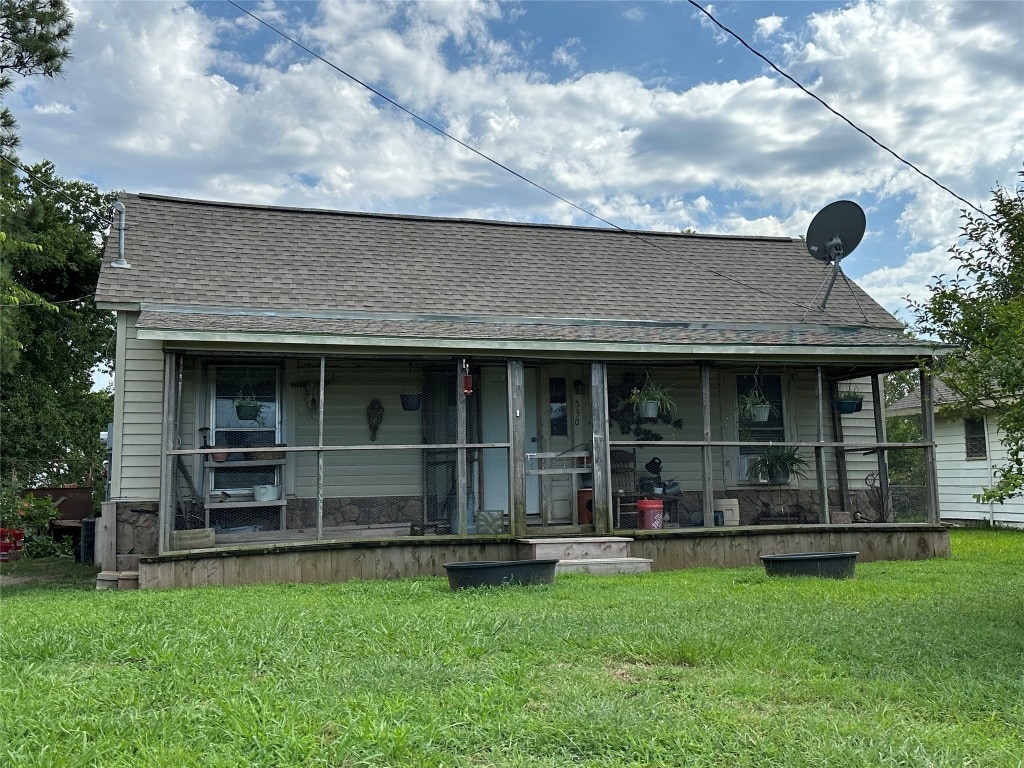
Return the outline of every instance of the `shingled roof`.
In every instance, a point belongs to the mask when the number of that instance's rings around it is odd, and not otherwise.
[[[698,235],[271,207],[189,200],[149,195],[122,195],[128,213],[124,252],[131,269],[111,268],[118,246],[116,232],[109,240],[95,298],[105,307],[142,310],[138,327],[171,331],[220,331],[285,334],[325,333],[396,337],[598,340],[675,344],[905,345],[901,324],[853,283],[840,277],[824,311],[816,308],[827,268],[807,254],[803,241],[785,238]]]

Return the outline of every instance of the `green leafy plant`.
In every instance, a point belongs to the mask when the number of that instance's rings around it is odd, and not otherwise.
[[[737,398],[737,410],[741,419],[752,422],[766,422],[771,415],[776,409],[770,403],[759,388],[755,387]]]
[[[629,400],[638,416],[652,417],[645,410],[645,403],[652,402],[657,406],[657,414],[672,414],[676,408],[674,400],[671,395],[671,389],[657,384],[651,379],[648,373],[642,386],[633,388]]]
[[[783,485],[789,482],[791,477],[805,478],[810,465],[808,461],[800,455],[797,447],[766,446],[754,456],[754,460],[748,466],[748,480],[756,481],[763,478],[771,485]]]
[[[241,395],[234,398],[233,405],[239,420],[248,421],[255,421],[262,424],[262,416],[263,404],[251,395]]]
[[[854,390],[845,389],[843,390],[839,390],[836,396],[836,400],[840,402],[847,402],[862,403],[864,398],[863,394]]]

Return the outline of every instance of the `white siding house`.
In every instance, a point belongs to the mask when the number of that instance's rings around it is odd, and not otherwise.
[[[986,524],[1005,527],[1024,528],[1024,498],[1016,498],[1003,503],[978,501],[977,495],[996,482],[998,469],[1005,463],[1007,456],[996,412],[974,417],[964,417],[947,407],[956,401],[955,392],[938,380],[934,387],[936,411],[934,422],[934,435],[940,518],[943,522],[966,525]],[[920,396],[914,393],[894,404],[887,412],[891,415],[910,415],[920,410]]]

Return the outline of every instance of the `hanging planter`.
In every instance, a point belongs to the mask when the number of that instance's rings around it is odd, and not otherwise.
[[[641,418],[654,419],[661,414],[671,414],[675,409],[675,403],[671,396],[671,390],[666,387],[659,386],[651,380],[649,373],[645,372],[645,381],[641,387],[633,389],[629,399],[637,416]]]
[[[417,392],[412,393],[405,393],[399,394],[403,411],[418,411],[421,406],[421,393]]]
[[[252,400],[236,400],[234,405],[237,418],[242,421],[255,421],[259,419],[261,410],[261,406],[259,402]]]
[[[261,419],[263,404],[256,397],[249,376],[248,368],[246,370],[245,379],[238,393],[233,400],[233,405],[237,418],[241,421],[256,421],[262,423]]]
[[[759,389],[756,387],[738,398],[738,412],[741,418],[749,422],[764,423],[768,421],[771,415],[773,408]]]
[[[858,412],[862,410],[863,396],[861,393],[851,390],[841,390],[837,393],[835,404],[837,411],[841,414],[850,414]]]

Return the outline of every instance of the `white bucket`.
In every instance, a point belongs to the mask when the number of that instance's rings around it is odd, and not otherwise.
[[[281,485],[255,485],[253,489],[254,500],[263,502],[268,501],[274,501],[280,499],[281,493]]]

